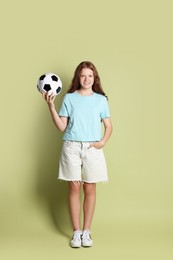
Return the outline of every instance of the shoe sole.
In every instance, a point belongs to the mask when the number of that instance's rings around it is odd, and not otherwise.
[[[89,245],[87,244],[82,244],[82,247],[92,247],[93,243]]]
[[[77,245],[70,244],[70,247],[75,248],[80,248],[81,246],[81,244]]]

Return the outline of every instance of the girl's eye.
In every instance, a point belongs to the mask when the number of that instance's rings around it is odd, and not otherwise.
[[[88,77],[93,78],[93,75],[87,75],[89,76],[81,75],[80,74],[80,78],[83,78]]]

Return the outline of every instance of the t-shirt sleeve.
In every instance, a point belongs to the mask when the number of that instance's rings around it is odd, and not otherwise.
[[[68,107],[67,102],[68,104],[67,99],[67,97],[65,96],[62,102],[62,104],[60,110],[58,114],[60,115],[58,116],[69,117]]]
[[[110,113],[107,98],[106,100],[106,96],[103,100],[102,105],[102,107],[100,115],[101,119],[108,118],[110,117]]]

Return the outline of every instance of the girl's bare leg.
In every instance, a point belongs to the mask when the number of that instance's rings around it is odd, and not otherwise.
[[[76,230],[80,230],[80,211],[81,207],[80,196],[81,186],[81,182],[73,181],[75,182],[69,182],[69,202],[71,218],[73,227],[74,232]]]
[[[85,183],[83,184],[84,194],[84,203],[83,207],[84,213],[84,217],[83,230],[90,229],[95,208],[96,200],[96,183]]]

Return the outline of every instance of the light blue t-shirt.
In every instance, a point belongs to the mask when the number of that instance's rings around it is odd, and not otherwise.
[[[71,93],[67,93],[64,97],[59,113],[59,116],[68,117],[69,119],[68,124],[63,137],[63,140],[81,141],[85,142],[94,141],[100,141],[102,137],[102,130],[101,123],[102,119],[110,117],[110,114],[108,104],[106,97],[100,94],[94,93],[89,96],[82,96],[76,92]]]

